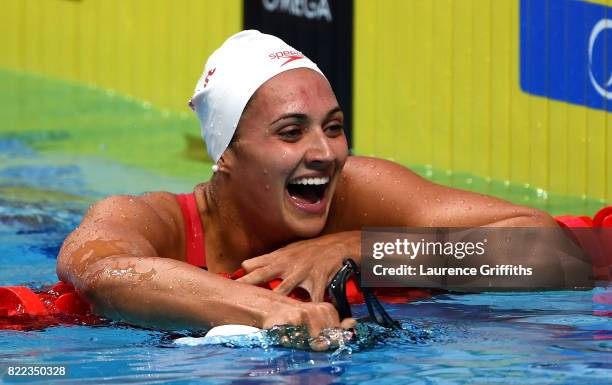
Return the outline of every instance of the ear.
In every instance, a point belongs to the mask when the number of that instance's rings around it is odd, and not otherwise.
[[[227,173],[229,174],[231,172],[232,166],[234,163],[234,157],[232,152],[231,154],[231,149],[226,149],[216,164],[218,167],[218,169],[217,173]]]

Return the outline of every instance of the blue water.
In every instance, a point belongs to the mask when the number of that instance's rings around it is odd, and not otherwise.
[[[180,346],[172,342],[178,335],[115,324],[99,326],[58,326],[39,331],[0,331],[0,381],[8,383],[80,384],[131,383],[135,384],[246,383],[320,384],[331,383],[416,384],[612,384],[612,319],[604,314],[612,311],[612,288],[597,288],[590,291],[461,295],[445,295],[406,305],[388,305],[391,314],[402,322],[406,331],[394,333],[364,323],[367,333],[361,342],[337,352],[317,353],[277,347]],[[106,194],[160,189],[189,192],[190,183],[160,177],[97,159],[53,158],[35,153],[20,142],[0,140],[0,285],[24,284],[37,288],[56,282],[55,257],[63,239],[77,224],[90,203]],[[7,365],[66,365],[69,374],[65,377],[10,377],[5,374]],[[358,318],[367,314],[362,305],[355,308]]]

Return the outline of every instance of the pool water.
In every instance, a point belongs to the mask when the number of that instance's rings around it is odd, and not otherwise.
[[[232,346],[183,346],[172,342],[182,334],[145,330],[115,323],[92,326],[57,326],[37,331],[0,331],[0,382],[85,384],[118,383],[150,384],[227,383],[260,383],[319,384],[332,383],[411,384],[612,384],[612,288],[599,287],[590,291],[463,295],[444,295],[406,305],[388,305],[389,312],[404,324],[405,331],[389,332],[363,322],[361,339],[338,351],[319,353],[246,343],[240,339]],[[112,92],[23,73],[0,71],[1,122],[0,133],[0,285],[25,285],[36,288],[56,283],[55,259],[63,239],[76,226],[91,203],[110,194],[165,190],[175,192],[191,192],[195,181],[206,180],[210,174],[193,117],[176,116]],[[511,200],[544,208],[554,213],[593,214],[604,202],[584,199],[543,201],[537,191],[519,187],[516,194],[502,195],[513,190],[483,182],[479,192],[496,192]],[[67,377],[8,377],[7,366],[29,365],[66,365]],[[457,187],[473,188],[474,175],[458,176]],[[354,308],[358,318],[367,315],[363,305]],[[416,170],[435,180],[430,169]]]
[[[58,326],[36,331],[0,331],[0,380],[7,383],[82,384],[124,383],[142,384],[237,383],[286,383],[313,384],[336,383],[411,384],[612,384],[612,289],[600,287],[589,291],[574,291],[464,295],[441,295],[430,300],[404,305],[387,305],[391,315],[401,321],[406,330],[399,332],[381,330],[370,324],[363,324],[362,340],[336,352],[317,353],[272,346],[183,346],[172,342],[181,334],[139,329],[118,323],[95,326]],[[49,155],[36,152],[25,143],[15,139],[0,140],[0,285],[24,285],[40,287],[56,282],[55,259],[63,239],[78,223],[91,202],[107,194],[151,190],[190,191],[193,184],[91,157]],[[8,377],[6,367],[26,364],[67,366],[68,377]],[[362,305],[354,309],[360,318],[368,313]]]

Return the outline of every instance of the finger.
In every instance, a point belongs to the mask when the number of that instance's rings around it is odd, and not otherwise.
[[[309,290],[310,295],[312,303],[313,302],[323,302],[324,299],[325,287],[324,285],[318,282],[314,282],[312,290]]]
[[[357,323],[357,322],[355,319],[351,318],[345,318],[341,323],[341,327],[344,329],[350,329],[355,327]]]
[[[269,265],[269,259],[271,255],[272,254],[265,254],[260,256],[252,258],[246,260],[241,263],[241,267],[247,272],[250,272],[256,269]]]
[[[318,336],[309,340],[309,344],[310,348],[314,351],[324,351],[329,349],[332,345],[332,341],[328,338],[327,337],[322,335],[318,335]]]
[[[319,325],[320,329],[329,328],[340,327],[340,321],[338,313],[335,307],[330,303],[325,302],[321,302],[316,304],[318,307],[320,316],[321,324]]]
[[[267,282],[274,278],[277,278],[279,273],[277,267],[268,266],[266,267],[260,268],[251,272],[236,280],[236,281],[249,284],[255,285],[260,283]]]
[[[313,337],[318,336],[322,329],[339,326],[339,318],[336,310],[332,304],[321,302],[323,303],[311,304],[310,312],[306,316],[306,326],[310,336]]]
[[[329,348],[334,349],[344,345],[350,341],[353,336],[353,333],[345,329],[338,327],[333,328],[329,328],[322,331],[321,335],[323,335],[328,339],[329,343]]]
[[[297,281],[293,276],[290,276],[283,280],[273,291],[281,295],[286,296],[296,287],[298,282]]]

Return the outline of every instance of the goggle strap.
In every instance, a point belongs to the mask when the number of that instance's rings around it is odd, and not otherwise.
[[[346,296],[346,283],[350,277],[351,273],[355,274],[357,288],[363,293],[368,312],[373,321],[384,327],[396,329],[401,328],[400,324],[389,315],[374,293],[368,288],[362,288],[360,284],[360,270],[354,260],[348,258],[343,261],[343,266],[332,280],[329,286],[330,296],[339,313],[340,319],[348,318],[352,316],[350,305]]]

